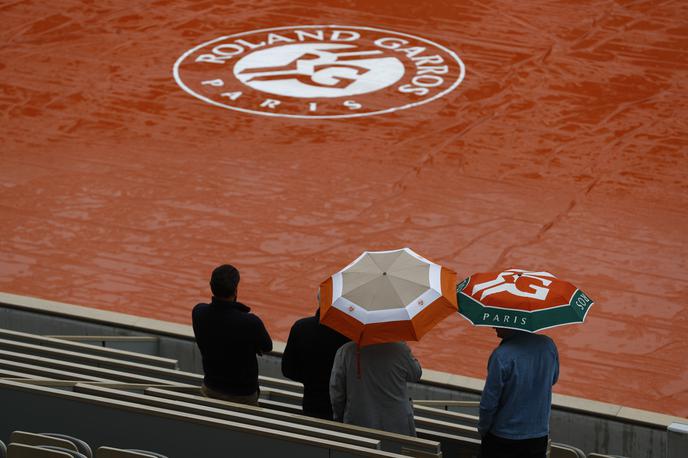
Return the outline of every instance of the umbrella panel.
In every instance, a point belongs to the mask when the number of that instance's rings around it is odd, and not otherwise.
[[[349,272],[353,272],[373,274],[378,274],[385,270],[381,269],[379,263],[376,263],[370,255],[370,253],[365,253],[356,260],[351,264],[342,270],[341,273]],[[393,261],[389,261],[390,265]],[[386,263],[379,262],[384,265]]]
[[[513,269],[508,271],[498,273],[494,272],[476,274],[468,278],[468,282],[462,286],[463,293],[471,297],[484,306],[489,306],[507,309],[530,311],[544,310],[563,305],[568,304],[577,289],[573,284],[560,280],[546,272],[530,272]]]
[[[513,297],[504,304],[497,306],[493,305],[495,298],[489,303],[481,303],[472,295],[467,293],[474,282],[470,277],[457,286],[457,298],[459,305],[459,313],[476,326],[487,326],[517,329],[532,332],[568,324],[584,322],[593,301],[581,291],[567,283],[574,291],[569,297],[563,298],[559,295],[555,295],[551,298],[551,305],[547,308],[543,308],[539,303],[537,307],[530,306],[531,299],[521,298],[526,305],[514,306]]]
[[[398,258],[387,268],[387,272],[392,272],[404,270],[415,267],[419,266],[423,266],[425,267],[429,266],[430,262],[421,257],[417,257],[412,255],[405,251],[402,251]]]
[[[343,273],[342,274],[342,282],[343,280],[342,294],[345,295],[370,282],[375,280],[379,278],[379,274],[375,273],[365,272],[354,272],[348,271]]]
[[[401,279],[418,284],[426,288],[430,287],[429,274],[430,276],[430,265],[416,265],[400,268],[394,268],[386,272],[387,276]]]
[[[360,265],[371,269],[371,271],[376,271],[380,273],[389,270],[401,256],[409,256],[402,251],[393,251],[391,252],[369,252],[363,255],[363,257],[354,263],[351,267]],[[374,267],[368,267],[371,263]],[[343,270],[348,271],[349,267]]]
[[[402,308],[411,303],[428,290],[428,286],[423,285],[387,275],[382,275],[359,286],[346,292],[342,290],[342,296],[357,305],[367,310],[382,310]],[[344,273],[342,277],[343,284],[347,286],[348,274]]]
[[[362,255],[354,262],[341,271],[341,273],[347,273],[351,272],[377,274],[386,274],[393,275],[398,272],[420,268],[425,268],[426,275],[430,263],[422,258],[413,256],[409,254],[404,250],[400,250],[393,252],[369,252]],[[414,277],[411,281],[422,281],[422,269],[417,273],[418,277]],[[409,274],[399,274],[402,276]]]

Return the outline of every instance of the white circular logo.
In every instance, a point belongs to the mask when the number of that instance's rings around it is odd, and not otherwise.
[[[453,52],[442,46],[425,39],[406,34],[367,27],[323,25],[273,28],[241,33],[215,39],[192,48],[178,59],[174,67],[174,79],[188,93],[208,103],[229,109],[262,115],[304,118],[347,118],[387,113],[428,103],[454,90],[463,80],[465,69],[461,59]]]

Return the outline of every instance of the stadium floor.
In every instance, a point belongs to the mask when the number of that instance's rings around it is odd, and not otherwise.
[[[0,3],[0,134],[0,290],[189,324],[191,306],[207,297],[207,279],[214,265],[231,261],[243,272],[239,296],[265,320],[273,337],[284,341],[294,319],[314,312],[317,284],[366,250],[408,247],[466,276],[474,272],[513,267],[549,271],[578,285],[596,301],[585,324],[548,330],[559,346],[563,371],[556,392],[688,417],[688,235],[687,126],[688,4],[680,1],[488,2],[418,1],[148,1],[9,1]],[[256,88],[263,84],[280,92],[274,69],[251,79],[225,64],[260,51],[265,61],[283,55],[269,50],[306,41],[343,49],[346,44],[386,56],[350,79],[385,65],[398,69],[401,81],[372,93],[349,94],[354,86],[325,73],[304,83],[320,97],[269,94]],[[491,329],[478,329],[454,315],[413,346],[424,367],[484,378],[486,361],[497,340]],[[233,86],[225,95],[205,78],[220,79]],[[197,46],[230,34],[222,49]],[[249,71],[256,62],[242,60]]]

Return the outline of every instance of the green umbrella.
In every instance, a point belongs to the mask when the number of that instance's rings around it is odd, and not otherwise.
[[[467,278],[457,285],[457,298],[460,314],[470,321],[473,325],[508,328],[532,332],[568,324],[583,322],[593,302],[587,295],[570,283],[559,279],[550,273],[542,271],[534,272],[517,269],[511,269],[501,272],[477,273]]]

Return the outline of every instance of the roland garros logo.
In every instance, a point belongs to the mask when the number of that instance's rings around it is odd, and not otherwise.
[[[465,70],[461,59],[452,51],[427,39],[407,34],[367,27],[323,25],[314,26],[282,27],[245,32],[217,38],[194,47],[183,54],[174,65],[174,79],[185,91],[203,101],[227,109],[263,115],[299,118],[346,118],[382,114],[410,108],[433,101],[455,90],[464,78]]]

